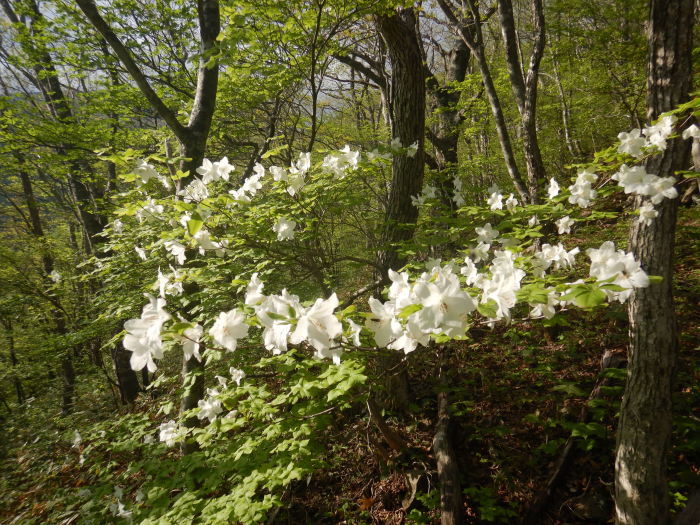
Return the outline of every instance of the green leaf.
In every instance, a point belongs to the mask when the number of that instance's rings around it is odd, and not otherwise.
[[[477,305],[477,311],[482,315],[489,318],[493,318],[497,317],[497,313],[498,307],[497,303],[492,299],[491,299],[485,303],[481,303]]]
[[[597,284],[579,284],[574,286],[570,292],[561,298],[568,301],[572,301],[578,306],[582,308],[592,308],[603,304],[606,300],[606,295]]]
[[[203,219],[201,217],[198,213],[194,213],[191,219],[187,222],[187,226],[188,232],[191,236],[195,236],[201,229],[204,223]]]
[[[398,316],[399,319],[407,319],[411,315],[416,312],[420,311],[424,306],[420,304],[410,304],[402,309]]]

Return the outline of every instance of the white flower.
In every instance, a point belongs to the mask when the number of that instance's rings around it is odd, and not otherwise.
[[[304,173],[308,172],[311,167],[311,152],[300,152],[299,157],[295,165],[295,166],[299,172]],[[359,157],[359,152],[357,152],[357,156]]]
[[[617,150],[620,153],[628,154],[636,158],[641,157],[643,153],[642,150],[646,145],[646,139],[641,136],[641,129],[634,129],[629,132],[630,133],[622,132],[618,134],[618,140],[621,140]]]
[[[633,193],[641,195],[648,195],[651,193],[652,185],[657,176],[647,173],[644,166],[638,166],[630,167],[623,163],[618,172],[613,175],[611,179],[618,181],[620,187],[621,186],[626,194]]]
[[[550,182],[547,190],[549,199],[551,199],[559,195],[560,190],[560,186],[554,178],[550,178]]]
[[[299,315],[296,327],[290,338],[291,344],[298,344],[306,340],[316,351],[316,356],[322,358],[331,357],[336,364],[340,362],[341,347],[331,349],[333,339],[342,333],[342,325],[333,312],[339,303],[335,293],[325,300],[318,298],[313,305]]]
[[[205,183],[201,180],[195,178],[184,188],[177,193],[182,196],[185,203],[196,201],[200,202],[209,197],[209,192]]]
[[[575,184],[567,187],[571,194],[568,199],[569,203],[577,205],[584,208],[589,206],[592,200],[596,199],[597,193],[592,187],[592,184],[598,179],[598,175],[588,170],[584,170],[578,173]]]
[[[674,186],[676,179],[673,177],[657,177],[652,185],[651,198],[651,202],[655,205],[660,203],[664,197],[671,199],[676,198],[678,194],[677,190]]]
[[[124,505],[120,500],[116,504],[112,503],[109,507],[114,516],[122,518],[130,518],[132,514],[132,511],[127,511]]]
[[[165,241],[164,246],[171,255],[175,257],[180,265],[184,264],[186,257],[185,253],[186,247],[178,242],[176,241]]]
[[[234,381],[239,387],[241,382],[246,376],[245,372],[243,370],[237,369],[234,367],[230,367],[229,372],[233,381]]]
[[[643,224],[647,226],[651,225],[654,219],[658,216],[658,212],[650,202],[646,202],[638,209],[639,217],[638,222]]]
[[[146,203],[142,205],[140,209],[136,212],[136,216],[140,222],[150,217],[154,217],[164,212],[164,206],[157,203],[154,199],[150,198]]]
[[[539,224],[540,222],[537,216],[535,215],[533,215],[528,221],[528,226],[533,227]]]
[[[556,226],[557,225],[559,234],[567,234],[571,232],[571,228],[574,224],[576,222],[567,215],[559,220],[555,221]]]
[[[227,157],[223,157],[218,163],[215,163],[217,170],[218,175],[222,180],[229,181],[230,173],[235,170],[235,166],[229,163]]]
[[[463,195],[460,191],[456,190],[455,191],[453,195],[452,200],[455,204],[457,207],[461,207],[465,205],[466,201]]]
[[[198,405],[199,411],[197,415],[198,419],[208,419],[211,423],[216,419],[217,415],[221,413],[223,409],[220,401],[215,397],[219,393],[214,389],[207,389],[208,397],[198,401]]]
[[[547,302],[534,304],[530,303],[531,308],[530,317],[537,318],[543,317],[550,320],[556,313],[555,306],[560,304],[556,291],[550,291],[547,296]]]
[[[136,246],[135,245],[134,249],[139,257],[141,259],[145,261],[147,260],[147,255],[144,249],[140,247]]]
[[[292,240],[294,237],[294,231],[297,225],[296,221],[282,217],[280,217],[272,228],[275,233],[277,233],[277,238],[279,241],[288,240]]]
[[[124,328],[127,332],[123,342],[124,348],[132,352],[130,362],[132,369],[137,371],[147,367],[150,372],[154,372],[157,368],[152,358],[162,358],[162,343],[160,335],[163,324],[172,317],[163,309],[166,303],[164,299],[147,295],[150,302],[143,308],[141,318],[125,321]]]
[[[115,233],[120,234],[123,232],[124,226],[123,222],[119,219],[115,219],[111,224],[112,228]]]
[[[256,195],[258,190],[262,189],[262,184],[260,181],[262,175],[256,174],[245,179],[243,186],[242,186],[240,190],[250,195],[251,197]]]
[[[544,276],[546,270],[552,267],[556,270],[573,266],[575,262],[575,257],[580,251],[578,247],[567,251],[560,242],[558,245],[554,246],[547,244],[542,245],[541,251],[535,253],[532,262],[533,268],[533,272],[536,277],[540,277]]]
[[[360,338],[361,332],[361,326],[356,323],[351,319],[347,319],[349,333],[347,338],[344,340],[349,341],[354,345],[358,347],[361,346],[361,342]]]
[[[674,115],[668,115],[663,117],[654,125],[645,127],[643,134],[647,137],[648,145],[656,148],[661,151],[666,150],[666,143],[667,139],[673,132],[674,125],[677,119]]]
[[[221,312],[209,332],[215,342],[230,351],[235,351],[238,340],[247,337],[249,326],[245,321],[245,313],[235,308],[227,312]]]
[[[262,292],[264,285],[264,283],[260,280],[257,272],[252,274],[249,284],[246,289],[245,304],[251,306],[258,305],[264,301],[265,296]]]
[[[153,166],[144,160],[142,159],[138,161],[136,166],[131,173],[136,175],[141,178],[140,184],[146,184],[150,179],[154,178],[158,179],[160,176]]]
[[[520,287],[520,283],[525,274],[523,270],[515,267],[515,259],[516,255],[511,251],[506,250],[495,252],[495,256],[490,267],[491,275],[490,279],[485,278],[478,281],[476,285],[483,290],[481,302],[486,303],[493,299],[497,306],[496,319],[510,319],[510,309],[516,304],[516,297],[515,293]]]
[[[204,157],[202,165],[196,169],[196,172],[202,176],[202,181],[205,185],[217,179],[218,177],[217,171],[212,162],[208,159]]]
[[[202,183],[208,184],[217,180],[221,179],[228,181],[230,172],[236,168],[233,165],[229,164],[227,157],[223,157],[220,161],[212,163],[212,162],[205,158],[201,167],[197,168],[196,172],[202,176]]]
[[[159,440],[165,443],[167,447],[171,447],[175,445],[175,443],[181,439],[180,430],[178,425],[175,421],[171,420],[161,424],[159,428]]]
[[[254,174],[260,178],[264,177],[265,173],[265,167],[261,164],[257,162],[254,164],[253,169]]]
[[[615,246],[613,242],[607,241],[598,249],[588,249],[587,253],[591,261],[590,270],[590,275],[600,281],[613,279],[612,283],[627,289],[620,292],[612,292],[606,289],[606,294],[611,298],[616,299],[620,302],[626,301],[632,293],[632,288],[649,286],[650,282],[646,273],[642,270],[639,262],[635,260],[631,253],[626,253],[621,250],[615,251]]]
[[[300,303],[298,296],[290,294],[284,288],[281,295],[273,295],[267,296],[263,302],[257,307],[256,312],[258,318],[264,327],[263,334],[263,338],[266,349],[273,351],[274,354],[278,354],[287,350],[287,338],[292,327],[290,321],[305,311]]]
[[[416,141],[408,147],[407,150],[406,154],[408,158],[414,158],[417,153],[419,146],[418,141]]]
[[[373,297],[369,297],[369,304],[373,317],[369,318],[366,324],[367,328],[374,333],[374,338],[378,347],[383,348],[403,333],[403,328],[395,315],[395,305],[391,302],[384,303]]]
[[[491,245],[484,242],[479,242],[477,246],[471,250],[471,254],[473,259],[476,263],[487,260],[489,255],[489,251],[491,247]]]
[[[294,196],[299,193],[299,192],[306,182],[303,173],[299,171],[294,173],[290,171],[287,181],[288,182],[287,191],[291,196]]]
[[[449,267],[435,267],[430,274],[424,274],[417,280],[412,289],[412,297],[415,304],[420,304],[422,308],[409,316],[408,323],[409,328],[416,327],[420,332],[436,334],[443,333],[451,337],[463,336],[467,327],[468,316],[476,307],[472,298],[460,288],[459,280]]]
[[[331,153],[326,156],[323,161],[322,166],[325,170],[333,174],[334,176],[343,179],[348,171],[351,171],[357,168],[360,156],[360,152],[351,150],[349,145],[345,145],[343,149],[337,152]]]
[[[493,240],[497,238],[500,232],[497,230],[493,229],[490,223],[486,223],[483,227],[478,227],[474,229],[478,237],[476,241],[481,242],[488,244],[492,244]]]
[[[506,198],[505,204],[507,209],[512,212],[518,204],[518,200],[516,199],[512,193],[511,193],[508,198],[507,200]]]
[[[81,444],[82,443],[82,439],[80,434],[76,429],[74,432],[74,437],[72,443],[72,448],[78,448]]]
[[[52,270],[52,271],[48,276],[50,280],[57,284],[61,281],[62,277],[60,273],[55,270]]]
[[[494,211],[498,209],[503,209],[503,195],[499,192],[494,192],[490,194],[487,200],[487,204],[491,207],[489,208]]]
[[[277,166],[270,166],[269,170],[273,177],[273,181],[287,181],[287,173],[285,169],[281,167]]]
[[[393,150],[398,150],[402,148],[403,147],[401,142],[399,138],[398,137],[394,137],[391,142],[389,147]]]
[[[214,251],[221,257],[225,252],[225,242],[216,242],[211,239],[210,232],[204,228],[201,228],[193,237],[197,242],[199,246],[199,251],[203,256],[206,251]]]
[[[678,194],[674,185],[677,180],[673,177],[659,177],[654,174],[648,174],[643,166],[628,167],[627,165],[623,165],[618,172],[613,175],[612,179],[617,180],[619,184],[624,190],[626,194],[632,193],[643,196],[650,196],[652,204],[658,204],[665,198],[676,198]]]
[[[689,138],[698,139],[700,139],[700,128],[695,124],[693,124],[684,130],[682,134],[682,138],[685,140]]]
[[[194,357],[199,361],[201,361],[201,356],[199,352],[200,343],[203,332],[203,326],[196,324],[192,327],[188,328],[183,331],[183,335],[180,339],[182,342],[184,358],[186,361]]]
[[[466,266],[460,268],[460,273],[465,277],[465,281],[467,285],[473,285],[477,280],[479,275],[478,270],[471,258],[467,257],[466,256],[465,261]]]

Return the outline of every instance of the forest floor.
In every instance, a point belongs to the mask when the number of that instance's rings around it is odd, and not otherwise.
[[[569,437],[574,441],[570,455],[553,486],[553,492],[530,523],[542,525],[608,523],[612,516],[613,469],[616,414],[623,388],[627,333],[626,309],[620,304],[590,312],[568,312],[566,325],[543,328],[525,320],[514,320],[509,326],[474,327],[468,340],[452,343],[441,359],[435,348],[421,349],[409,355],[408,366],[411,405],[402,413],[384,412],[386,423],[408,443],[402,450],[393,450],[360,406],[339,414],[325,442],[330,443],[325,467],[306,481],[288,487],[281,506],[269,523],[305,524],[368,523],[439,523],[439,489],[432,447],[437,411],[437,392],[441,389],[450,398],[451,436],[461,474],[465,516],[469,524],[520,522],[550,479]],[[78,491],[88,481],[78,461],[66,459],[75,454],[65,436],[77,425],[114,416],[114,405],[96,376],[80,395],[80,419],[63,420],[50,403],[58,393],[48,390],[21,411],[2,416],[6,435],[0,447],[0,522],[4,524],[55,523],[69,491]],[[700,330],[700,262],[700,208],[682,208],[677,233],[676,298],[681,348],[674,402],[674,434],[669,470],[674,509],[683,506],[684,497],[698,486],[700,458],[700,377],[697,334]],[[627,233],[622,221],[595,226],[623,247]],[[579,231],[580,241],[593,245],[601,241],[589,231]],[[75,514],[68,514],[56,524],[81,523]],[[603,355],[615,367],[600,375]],[[443,386],[436,388],[438,369],[444,370]]]

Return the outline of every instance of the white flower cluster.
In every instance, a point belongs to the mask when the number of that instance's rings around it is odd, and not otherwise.
[[[157,368],[152,358],[162,358],[163,354],[162,348],[161,331],[163,324],[172,317],[163,309],[166,303],[164,299],[147,295],[149,303],[143,307],[141,319],[132,319],[125,322],[124,327],[127,333],[123,340],[124,348],[132,352],[130,363],[133,370],[140,370],[147,367],[150,372],[154,372]]]
[[[574,184],[568,187],[571,194],[568,199],[569,203],[578,205],[583,208],[587,208],[597,196],[597,192],[591,187],[598,180],[598,175],[588,170],[584,170],[577,173],[577,178]]]
[[[536,252],[533,257],[532,263],[533,269],[533,274],[537,277],[543,277],[548,269],[552,268],[555,270],[572,267],[575,262],[575,257],[580,251],[578,246],[568,252],[561,243],[555,246],[548,244],[543,244],[540,251]]]
[[[374,333],[375,342],[380,347],[401,350],[405,353],[413,352],[418,344],[427,345],[431,334],[443,334],[453,337],[463,337],[468,326],[468,316],[476,307],[474,300],[460,287],[459,279],[453,272],[451,264],[443,267],[438,265],[433,267],[431,271],[422,274],[413,284],[409,284],[409,277],[407,273],[388,272],[392,283],[389,289],[389,300],[383,303],[375,298],[370,298],[369,303],[373,316],[367,321],[367,328]],[[401,317],[409,307],[418,309],[406,317],[405,325],[400,321]]]
[[[616,250],[613,242],[607,241],[598,249],[588,249],[586,253],[591,260],[590,275],[600,281],[612,279],[612,283],[626,289],[618,292],[606,290],[609,299],[624,302],[630,297],[633,288],[641,288],[649,286],[650,282],[646,273],[642,270],[639,262],[635,260],[633,255],[620,250]]]
[[[137,164],[131,173],[138,176],[140,178],[139,183],[141,185],[148,183],[148,180],[155,179],[160,181],[166,189],[170,187],[170,183],[166,177],[161,176],[155,168],[145,160],[142,159],[137,162]]]
[[[625,164],[623,164],[618,172],[613,175],[612,179],[618,181],[618,185],[624,189],[625,194],[633,194],[650,197],[651,203],[655,205],[660,203],[665,198],[673,199],[677,197],[678,193],[674,185],[677,180],[673,177],[660,177],[654,174],[647,173],[644,166],[638,166],[630,167]]]
[[[294,231],[297,225],[296,221],[284,217],[280,217],[277,221],[273,227],[273,231],[277,234],[277,238],[279,241],[288,240],[292,240],[294,237]]]
[[[246,305],[252,306],[263,328],[263,340],[266,348],[276,354],[286,351],[288,343],[295,344],[307,343],[315,349],[315,355],[320,358],[332,358],[334,362],[339,362],[342,348],[335,340],[343,333],[342,324],[333,313],[338,306],[339,302],[335,293],[327,299],[318,298],[311,307],[306,308],[300,302],[298,296],[289,293],[284,289],[280,295],[263,295],[263,285],[256,272],[252,277],[247,289],[245,300]]]
[[[617,135],[620,142],[618,149],[618,153],[624,153],[636,158],[640,158],[644,153],[648,149],[654,152],[666,150],[668,137],[673,133],[676,117],[672,115],[663,116],[655,125],[647,126],[642,130],[638,129],[634,129],[629,132],[622,132]]]
[[[335,176],[341,179],[345,177],[348,171],[352,171],[357,168],[360,158],[360,151],[352,151],[349,145],[346,145],[342,150],[327,155],[324,159],[322,165],[323,169],[331,173]]]

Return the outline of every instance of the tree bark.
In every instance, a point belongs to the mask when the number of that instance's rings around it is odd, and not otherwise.
[[[392,64],[391,93],[391,105],[393,109],[392,136],[399,139],[405,148],[417,142],[418,148],[413,158],[404,153],[395,155],[392,170],[392,180],[381,240],[382,244],[377,260],[385,278],[389,269],[397,269],[404,264],[404,260],[397,251],[395,244],[412,238],[418,216],[418,210],[411,201],[411,196],[419,194],[422,190],[424,170],[425,96],[425,78],[421,52],[416,31],[416,16],[414,10],[400,8],[394,15],[376,16],[377,26],[387,46]]]
[[[657,208],[659,216],[648,226],[635,221],[630,231],[630,248],[648,274],[662,276],[663,282],[635,291],[628,305],[630,328],[629,367],[626,387],[621,406],[615,469],[616,520],[619,525],[660,525],[669,523],[668,508],[669,503],[666,470],[672,427],[671,393],[678,346],[672,287],[674,240],[678,199],[665,199]],[[647,118],[652,120],[687,100],[691,85],[691,62],[694,0],[651,0],[650,8]],[[690,150],[690,141],[670,140],[667,149],[647,162],[646,170],[664,177],[673,175],[678,170],[687,168]]]
[[[441,391],[438,395],[438,420],[432,446],[434,455],[436,459],[438,475],[440,483],[441,503],[441,525],[459,525],[463,523],[463,512],[464,514],[459,468],[449,434],[450,422],[447,394]]]
[[[511,0],[498,0],[500,23],[506,51],[506,62],[512,89],[521,118],[523,149],[527,173],[527,181],[530,203],[539,204],[539,187],[546,176],[538,141],[536,123],[536,109],[539,68],[545,45],[545,24],[542,0],[533,0],[535,27],[535,39],[527,74],[523,77],[523,69],[518,50],[516,31]]]
[[[483,37],[481,29],[481,17],[477,7],[473,0],[466,0],[471,12],[471,21],[461,21],[457,16],[448,0],[438,0],[441,9],[470,50],[477,62],[494,120],[497,134],[508,173],[520,198],[525,202],[530,202],[530,194],[526,185],[521,176],[516,160],[502,108],[485,55]],[[473,31],[469,29],[473,26]]]

